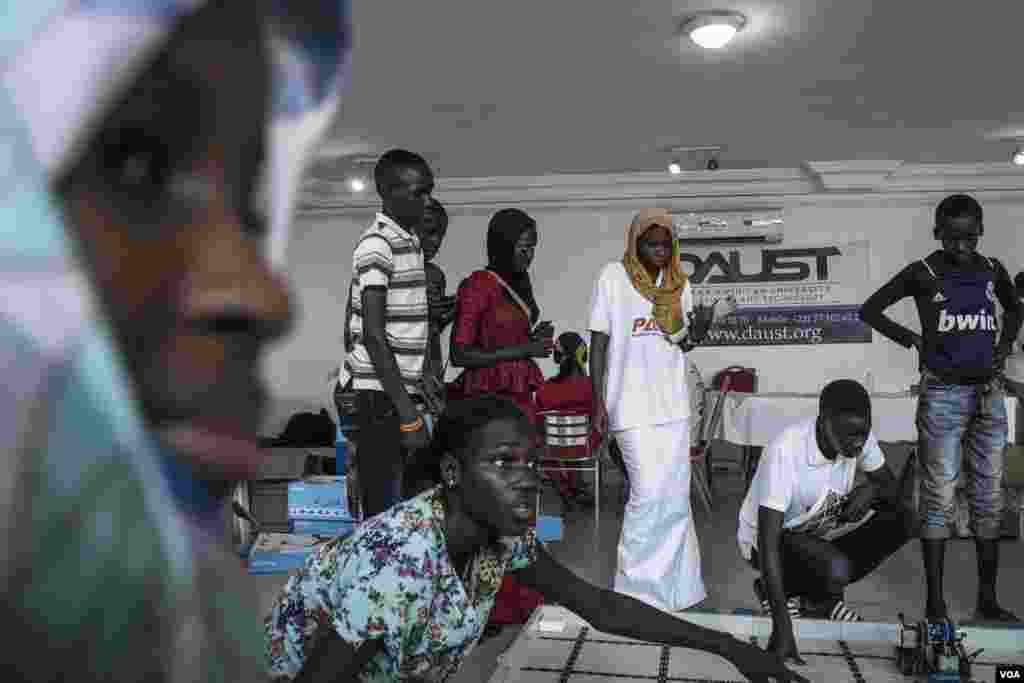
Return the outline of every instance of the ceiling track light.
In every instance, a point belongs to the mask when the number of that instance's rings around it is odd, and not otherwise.
[[[670,158],[667,168],[671,175],[680,175],[685,169],[681,160],[685,157],[696,157],[696,170],[717,171],[720,167],[719,156],[724,147],[720,145],[706,145],[702,146],[671,146],[661,151],[668,154]]]
[[[706,49],[719,49],[725,46],[746,24],[746,17],[738,12],[726,11],[714,11],[700,13],[683,21],[680,26],[680,31],[689,36],[692,41],[699,46]]]
[[[377,155],[361,154],[353,154],[338,160],[347,168],[345,175],[345,185],[352,194],[361,194],[369,187],[373,169],[378,159]]]
[[[1012,163],[1017,166],[1024,166],[1024,145],[1018,143],[1011,158]]]

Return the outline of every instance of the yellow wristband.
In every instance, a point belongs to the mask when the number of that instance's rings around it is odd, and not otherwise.
[[[422,428],[424,422],[422,416],[418,416],[416,420],[410,423],[400,424],[400,431],[407,433],[415,432]]]

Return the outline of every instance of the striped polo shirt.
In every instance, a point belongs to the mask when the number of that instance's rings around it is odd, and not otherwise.
[[[347,361],[348,369],[352,376],[354,389],[384,390],[363,341],[362,291],[368,286],[382,286],[387,288],[385,322],[386,337],[409,394],[419,394],[418,384],[422,376],[429,334],[426,280],[423,257],[418,237],[403,228],[384,214],[378,213],[374,222],[359,238],[354,252],[349,325],[351,349]]]

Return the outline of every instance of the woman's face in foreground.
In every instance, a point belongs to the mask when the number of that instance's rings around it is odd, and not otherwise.
[[[265,155],[264,142],[270,99],[270,67],[265,43],[264,18],[246,3],[212,3],[185,19],[161,53],[111,111],[75,165],[58,184],[58,193],[126,360],[146,421],[199,469],[199,475],[212,479],[243,478],[260,460],[254,441],[262,420],[264,390],[259,379],[259,363],[266,345],[288,331],[292,316],[288,289],[271,268],[264,250],[264,220],[257,207],[256,190]]]

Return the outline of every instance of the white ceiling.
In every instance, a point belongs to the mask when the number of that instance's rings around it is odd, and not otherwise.
[[[1024,93],[1020,78],[1024,3],[1019,0],[761,0],[518,0],[514,2],[435,0],[428,2],[378,0],[355,3],[356,47],[349,91],[325,153],[380,152],[397,145],[426,155],[440,177],[532,176],[556,173],[659,171],[667,164],[666,146],[722,144],[721,168],[792,168],[813,160],[889,159],[917,163],[1003,162],[1008,161],[1013,144],[991,138],[1024,134]],[[677,21],[702,9],[732,9],[746,14],[748,26],[722,51],[705,51],[675,36]]]

